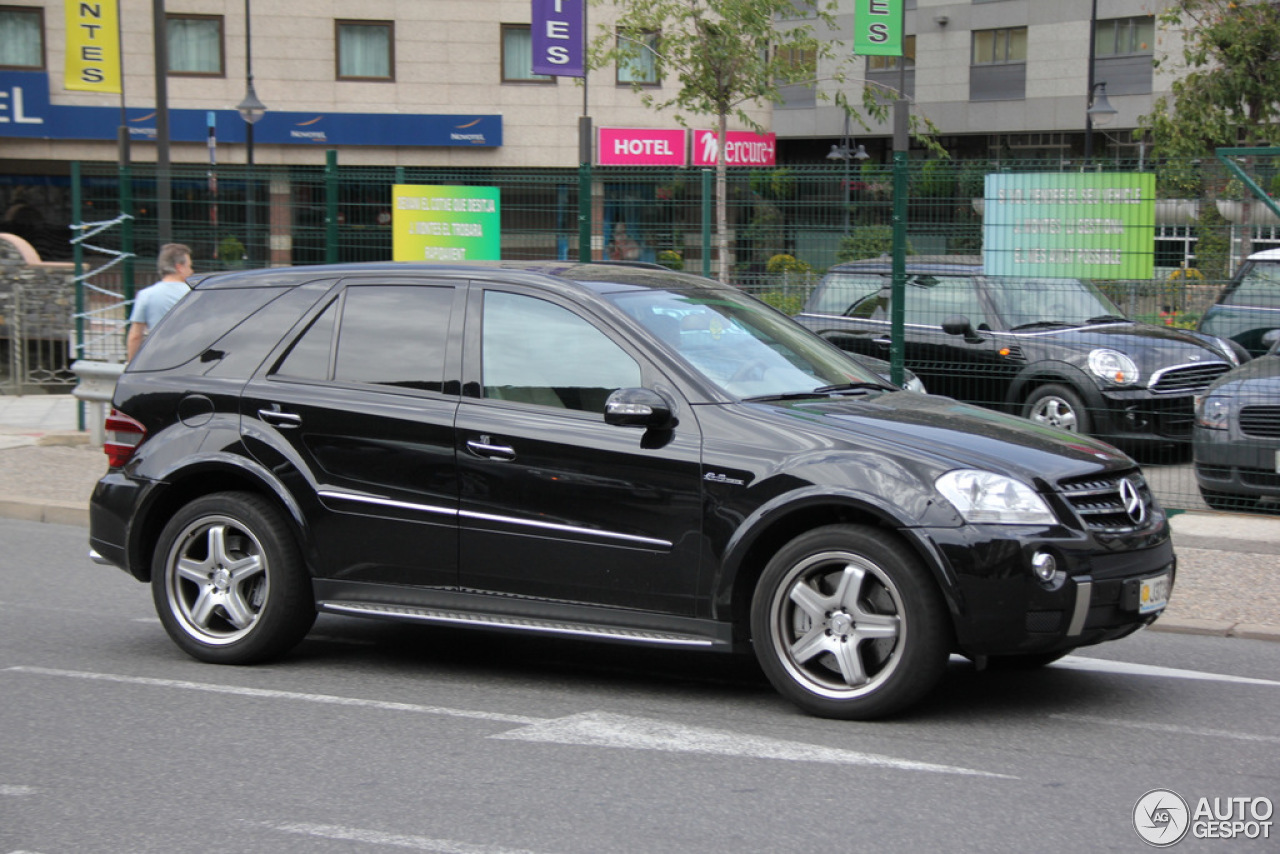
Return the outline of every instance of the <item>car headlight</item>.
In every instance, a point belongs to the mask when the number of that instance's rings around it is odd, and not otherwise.
[[[1107,349],[1096,349],[1090,352],[1088,359],[1088,365],[1091,372],[1096,376],[1106,382],[1121,386],[1130,385],[1138,381],[1139,377],[1139,369],[1133,360],[1125,354],[1118,351]]]
[[[1231,400],[1229,396],[1218,394],[1212,394],[1196,398],[1195,409],[1195,418],[1197,426],[1208,429],[1227,430],[1231,409]]]
[[[1057,520],[1043,499],[1028,485],[1018,480],[991,472],[979,470],[955,470],[938,477],[935,487],[956,509],[967,522],[974,523],[1025,525],[1055,524]]]
[[[914,374],[904,375],[904,381],[902,386],[904,390],[923,394],[926,393],[926,389],[922,381]]]

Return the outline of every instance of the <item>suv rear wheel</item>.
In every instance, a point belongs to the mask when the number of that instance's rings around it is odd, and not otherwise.
[[[753,644],[762,668],[777,690],[805,710],[816,715],[844,719],[870,719],[893,713],[925,695],[942,676],[948,657],[949,622],[941,595],[933,579],[905,547],[872,528],[855,525],[831,525],[801,535],[781,549],[769,563],[757,584],[751,615]]]
[[[250,493],[228,492],[201,497],[180,509],[163,529],[153,558],[152,589],[156,609],[167,632],[182,649],[199,660],[227,664],[248,664],[279,656],[297,644],[307,634],[316,617],[308,576],[287,522],[279,510],[261,497]]]

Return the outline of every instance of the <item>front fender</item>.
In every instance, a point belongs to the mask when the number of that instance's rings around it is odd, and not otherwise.
[[[901,538],[933,575],[953,612],[957,613],[964,608],[955,572],[923,530],[928,527],[960,527],[964,522],[948,503],[936,497],[929,499],[923,515],[914,517],[900,505],[888,503],[883,496],[860,490],[808,485],[775,496],[745,516],[728,541],[712,582],[713,602],[717,618],[730,620],[735,611],[735,602],[741,604],[750,599],[757,579],[771,555],[786,542],[806,531],[826,524],[859,523],[883,528]]]
[[[1013,412],[1020,414],[1021,404],[1036,387],[1052,383],[1068,385],[1082,396],[1089,411],[1101,411],[1107,406],[1096,381],[1088,373],[1076,366],[1066,362],[1053,361],[1036,363],[1025,367],[1011,381],[1007,394],[1006,402]]]

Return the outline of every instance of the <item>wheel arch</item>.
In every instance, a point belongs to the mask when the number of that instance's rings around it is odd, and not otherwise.
[[[751,605],[757,583],[771,557],[786,543],[811,530],[833,524],[858,524],[875,528],[902,544],[923,564],[942,594],[953,622],[950,630],[954,636],[954,617],[964,609],[959,586],[949,565],[932,542],[887,508],[856,496],[843,496],[824,493],[806,496],[792,496],[783,504],[762,508],[742,525],[727,549],[713,597],[718,617],[731,619],[738,644],[745,646],[751,635],[750,624]]]
[[[299,535],[306,526],[305,517],[293,496],[264,468],[242,457],[218,456],[201,459],[167,473],[151,485],[144,504],[130,528],[127,547],[128,563],[134,576],[145,583],[151,580],[152,556],[161,533],[168,522],[181,507],[202,496],[223,492],[249,492],[267,499],[280,508],[291,522],[291,533],[301,550],[305,539]]]
[[[1088,374],[1074,365],[1064,362],[1042,362],[1025,367],[1010,383],[1006,398],[1006,403],[1014,413],[1020,414],[1023,405],[1029,396],[1042,386],[1052,384],[1061,384],[1066,385],[1081,395],[1090,411],[1099,411],[1105,407],[1105,401],[1097,385]]]

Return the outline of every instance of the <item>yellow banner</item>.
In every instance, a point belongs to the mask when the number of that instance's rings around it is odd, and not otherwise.
[[[65,89],[110,93],[121,93],[119,24],[117,0],[65,0],[66,42],[64,85]]]

